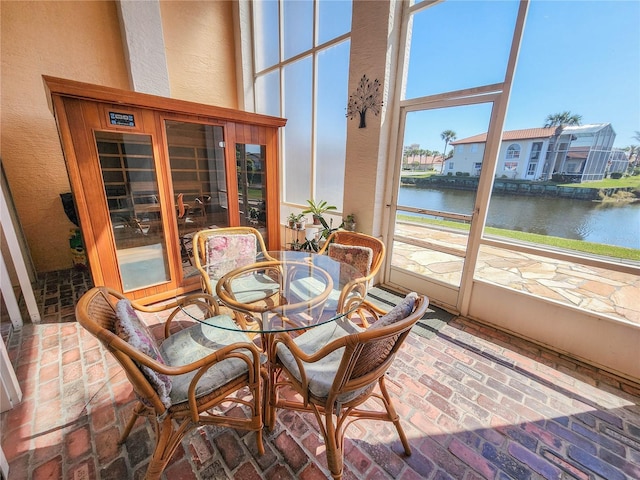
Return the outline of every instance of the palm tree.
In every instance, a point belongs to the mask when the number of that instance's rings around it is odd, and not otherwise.
[[[638,156],[640,153],[640,146],[638,145],[631,145],[623,149],[627,152],[628,156],[629,166],[630,168],[636,165],[638,161]],[[635,161],[634,159],[635,156]]]
[[[635,135],[632,137],[636,140],[640,142],[640,131],[635,131]]]
[[[457,139],[456,132],[455,132],[451,130],[446,130],[441,133],[441,137],[445,142],[445,144],[443,152],[443,159],[442,166],[444,169],[444,161],[447,157],[446,153],[448,144],[453,140]]]
[[[544,126],[545,128],[549,127],[560,126],[576,126],[581,124],[582,116],[577,114],[573,114],[569,111],[565,111],[559,113],[551,114],[547,116]]]

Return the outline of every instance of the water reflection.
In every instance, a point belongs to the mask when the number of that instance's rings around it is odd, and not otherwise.
[[[601,204],[596,202],[548,197],[529,197],[502,195],[492,195],[487,220],[487,226],[531,233],[632,248],[640,250],[640,203],[621,205]],[[400,187],[399,204],[414,207],[470,214],[473,210],[475,195],[474,191],[426,189],[411,187]]]

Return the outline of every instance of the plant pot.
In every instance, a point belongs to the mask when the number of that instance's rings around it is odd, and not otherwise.
[[[320,218],[319,216],[315,215],[313,215],[313,224],[316,225],[321,225]]]

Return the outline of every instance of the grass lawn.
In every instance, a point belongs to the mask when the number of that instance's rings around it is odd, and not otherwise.
[[[620,179],[614,179],[608,178],[600,181],[588,182],[577,184],[575,183],[559,185],[561,186],[577,188],[626,188],[631,187],[636,188],[640,188],[640,176],[628,176]]]
[[[629,248],[562,238],[490,227],[486,227],[484,232],[496,236],[533,244],[542,245],[600,256],[610,257],[618,259],[640,261],[640,250]],[[398,220],[435,225],[469,231],[469,225],[457,222],[443,220],[429,219],[406,215],[397,215]]]

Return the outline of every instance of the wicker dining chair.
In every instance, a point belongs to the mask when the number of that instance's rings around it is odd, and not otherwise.
[[[334,299],[329,299],[339,303],[339,310],[343,311],[347,310],[352,302],[360,303],[356,311],[363,326],[368,327],[371,316],[377,318],[385,312],[367,300],[366,296],[373,284],[374,279],[381,267],[385,256],[385,245],[380,239],[363,233],[343,230],[337,230],[329,236],[318,254],[326,254],[335,260],[352,265],[358,271],[359,275],[349,279],[350,281]]]
[[[202,288],[204,292],[212,296],[216,297],[216,286],[219,279],[231,270],[254,264],[259,253],[266,259],[270,259],[263,237],[254,227],[235,227],[213,228],[201,230],[194,235],[193,244],[195,265],[201,276]],[[275,293],[279,290],[279,284],[271,281],[269,277],[262,278],[255,276],[253,278],[262,286],[258,289],[258,283],[247,286],[246,290],[254,296],[262,290]],[[236,300],[246,303],[251,303],[251,297],[243,297]],[[243,292],[242,288],[236,288],[235,292]]]
[[[121,365],[129,380],[138,399],[131,416],[119,440],[120,445],[125,441],[139,416],[145,416],[151,423],[155,432],[155,447],[144,479],[154,480],[159,478],[183,438],[189,431],[202,425],[210,425],[255,431],[258,453],[264,454],[262,435],[261,353],[244,332],[209,326],[192,320],[187,328],[180,329],[182,317],[176,317],[184,308],[196,309],[206,318],[215,317],[216,324],[233,327],[233,318],[220,314],[216,302],[211,303],[205,294],[193,294],[159,306],[144,306],[130,301],[122,294],[106,287],[94,287],[83,295],[77,304],[76,313],[78,322],[101,342]],[[154,313],[166,319],[164,326],[164,339],[159,346],[138,312]]]
[[[334,479],[340,479],[343,471],[344,437],[347,427],[356,420],[367,419],[392,422],[397,430],[406,455],[411,455],[411,449],[385,385],[385,376],[402,344],[413,326],[425,313],[429,303],[427,297],[410,293],[397,305],[365,330],[346,319],[314,327],[296,338],[280,333],[274,335],[270,344],[269,357],[269,392],[265,422],[270,431],[274,427],[276,409],[281,408],[314,413],[325,441],[328,466]],[[373,410],[362,405],[371,398],[377,399],[385,409]],[[298,396],[293,395],[285,390],[293,390]]]

